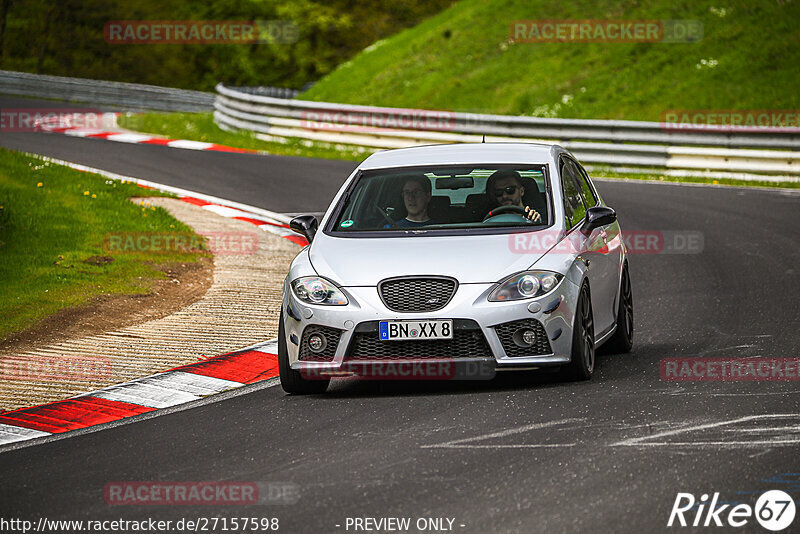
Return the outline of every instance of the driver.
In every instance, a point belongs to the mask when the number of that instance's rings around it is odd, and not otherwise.
[[[402,195],[407,214],[405,218],[400,220],[395,223],[395,227],[414,227],[425,226],[433,223],[428,213],[428,208],[432,195],[432,188],[430,180],[425,176],[413,176],[406,179],[402,188]]]
[[[524,216],[534,222],[541,223],[542,219],[540,213],[528,206],[523,205],[522,199],[525,192],[520,174],[514,170],[497,170],[488,178],[486,192],[490,206],[494,209],[503,206],[516,206],[524,208]],[[491,217],[491,211],[486,215]]]

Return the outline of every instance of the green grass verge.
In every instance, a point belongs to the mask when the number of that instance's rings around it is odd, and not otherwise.
[[[677,177],[660,174],[658,170],[654,169],[649,172],[637,173],[621,173],[606,169],[596,169],[590,173],[590,177],[597,178],[652,181],[682,183],[692,183],[708,185],[733,186],[742,187],[778,188],[783,188],[800,189],[800,182],[794,182],[784,181],[778,182],[772,181],[750,180],[746,180],[723,178],[712,178],[701,176],[683,176]]]
[[[550,117],[660,121],[664,110],[729,109],[797,110],[800,105],[800,45],[800,3],[770,0],[738,1],[700,0],[695,2],[664,0],[621,3],[609,0],[495,0],[463,0],[419,25],[372,45],[299,96],[304,99],[356,104]],[[704,38],[693,43],[512,43],[509,39],[510,24],[515,21],[551,19],[694,19],[703,22]]]
[[[206,142],[278,155],[361,161],[375,151],[371,149],[338,144],[319,143],[296,139],[288,139],[286,143],[264,141],[257,138],[254,133],[244,132],[230,132],[220,129],[214,122],[212,113],[146,113],[120,116],[118,122],[121,127],[141,132],[161,135],[172,138]]]
[[[108,252],[103,245],[109,233],[146,232],[194,232],[163,209],[131,203],[128,198],[138,196],[164,196],[162,193],[53,164],[19,153],[0,149],[0,286],[2,290],[0,301],[0,340],[28,328],[44,318],[66,308],[83,305],[98,295],[147,293],[152,280],[166,277],[156,266],[176,262],[195,262],[200,253]],[[114,258],[108,264],[97,256]]]

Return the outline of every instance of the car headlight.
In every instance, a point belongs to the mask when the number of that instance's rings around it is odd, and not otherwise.
[[[309,304],[326,305],[347,305],[348,301],[345,295],[334,284],[323,278],[316,276],[309,276],[296,279],[291,284],[292,289],[297,298]]]
[[[496,288],[488,295],[488,300],[494,302],[501,302],[527,299],[542,296],[553,290],[563,278],[562,274],[546,271],[528,271],[516,274],[500,282]]]

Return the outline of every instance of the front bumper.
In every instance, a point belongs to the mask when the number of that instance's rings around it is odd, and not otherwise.
[[[570,361],[573,319],[579,288],[566,276],[557,287],[547,295],[534,299],[509,302],[489,302],[486,297],[495,284],[461,284],[447,306],[435,312],[415,313],[400,313],[389,310],[382,301],[376,287],[341,287],[350,302],[345,306],[328,306],[310,305],[299,300],[290,289],[288,278],[284,285],[282,311],[290,366],[294,370],[336,375],[359,374],[352,370],[371,365],[381,366],[387,364],[379,352],[380,345],[426,343],[422,341],[399,342],[395,341],[377,341],[377,323],[382,320],[416,320],[453,319],[456,334],[460,326],[473,337],[481,336],[486,345],[457,343],[460,352],[451,354],[440,352],[422,357],[413,350],[406,350],[401,358],[391,358],[393,362],[421,362],[444,361],[465,363],[469,361],[492,366],[497,370],[525,369],[564,364]],[[515,350],[513,355],[507,353],[501,339],[504,335],[508,347],[507,329],[495,328],[511,322],[532,319],[540,323],[550,348],[547,354],[526,355],[524,350]],[[316,327],[324,329],[335,329],[337,338],[334,346],[326,347],[324,358],[310,358],[307,348],[301,353],[302,336],[307,327]],[[366,339],[370,340],[370,351],[360,350],[354,363],[356,345]],[[374,329],[375,343],[368,337]]]

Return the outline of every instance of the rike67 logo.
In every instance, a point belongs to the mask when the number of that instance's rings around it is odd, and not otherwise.
[[[720,493],[714,493],[709,502],[709,494],[703,494],[698,502],[691,493],[678,493],[670,514],[667,526],[696,527],[743,527],[752,523],[753,518],[765,529],[777,532],[788,528],[792,524],[797,510],[791,495],[779,490],[770,490],[760,495],[754,506],[747,504],[739,503],[735,504],[720,502]]]

